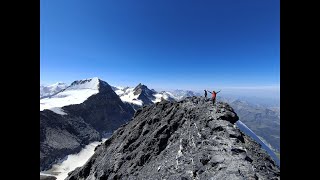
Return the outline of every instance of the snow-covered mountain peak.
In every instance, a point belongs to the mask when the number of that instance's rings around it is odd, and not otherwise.
[[[74,81],[71,85],[57,93],[49,97],[40,99],[40,111],[47,109],[53,110],[54,108],[61,107],[73,104],[79,104],[83,102],[89,98],[89,97],[98,93],[99,93],[100,87],[103,86],[108,85],[107,83],[103,81],[96,77],[92,78],[82,80],[78,80]],[[63,113],[58,113],[61,114]]]
[[[99,85],[101,81],[98,77],[93,77],[95,78],[91,78],[82,80],[77,80],[72,83],[67,89],[71,90],[72,89],[90,89],[97,90],[99,89]]]
[[[135,87],[124,87],[126,88],[120,87],[115,87],[113,88],[118,96],[120,97],[123,102],[131,103],[135,106],[141,106],[155,103],[159,102],[163,100],[173,101],[176,99],[175,98],[172,93],[164,91],[158,92],[156,90],[152,89],[151,90],[145,85],[141,83],[140,83]]]
[[[151,91],[147,86],[141,83],[139,83],[134,89],[134,91],[144,90]]]

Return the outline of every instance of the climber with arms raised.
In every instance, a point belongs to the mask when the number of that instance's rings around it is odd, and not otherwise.
[[[213,91],[211,92],[207,90],[208,92],[212,94],[212,101],[214,106],[216,100],[216,96],[221,90],[217,92]]]

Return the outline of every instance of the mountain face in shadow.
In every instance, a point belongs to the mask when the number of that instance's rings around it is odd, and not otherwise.
[[[101,140],[105,133],[111,132],[130,120],[134,113],[133,109],[129,104],[124,104],[107,83],[99,79],[95,78],[95,79],[82,80],[73,82],[71,85],[59,93],[49,98],[42,99],[39,103],[43,102],[43,108],[59,105],[63,107],[56,107],[40,110],[40,171],[49,169],[52,165],[62,159],[69,154],[76,153],[80,151],[83,147],[91,142]],[[81,97],[82,96],[86,95],[86,99],[82,102],[78,102]],[[75,104],[63,105],[69,102],[67,100],[79,103]],[[61,101],[62,97],[66,100]],[[90,93],[88,98],[88,92]]]

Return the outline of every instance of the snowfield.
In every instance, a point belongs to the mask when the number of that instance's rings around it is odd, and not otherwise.
[[[62,108],[58,107],[55,107],[48,109],[58,114],[65,115],[66,115],[68,114],[64,112]]]
[[[89,144],[83,148],[80,152],[76,154],[72,154],[67,156],[66,160],[60,163],[54,164],[50,170],[46,171],[40,172],[40,175],[50,176],[54,176],[58,179],[56,180],[64,180],[68,175],[68,173],[79,167],[83,166],[86,162],[94,153],[94,151],[95,147],[104,142],[108,139],[107,138],[103,138],[101,142],[96,141]]]
[[[98,93],[99,92],[98,90],[88,89],[80,89],[78,90],[66,90],[57,94],[58,95],[53,96],[49,98],[45,98],[40,100],[40,111],[45,110],[43,109],[48,109],[56,107],[62,107],[68,105],[75,104],[79,104],[83,102],[91,96]]]
[[[61,108],[57,110],[57,107],[61,107],[73,104],[79,104],[83,102],[89,98],[91,96],[98,93],[99,91],[99,79],[97,78],[91,78],[93,79],[89,79],[77,81],[74,82],[68,87],[64,90],[53,96],[41,99],[40,100],[40,111],[47,109],[51,110],[59,114],[64,114],[64,113]]]

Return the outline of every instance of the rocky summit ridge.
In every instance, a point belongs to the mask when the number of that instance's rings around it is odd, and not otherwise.
[[[275,163],[265,151],[261,149],[260,145],[239,130],[234,123],[239,119],[237,115],[227,103],[218,102],[214,107],[211,101],[202,97],[188,97],[181,101],[177,102],[162,101],[149,106],[145,106],[136,112],[133,119],[115,131],[111,137],[104,143],[97,147],[93,156],[89,159],[85,165],[72,171],[66,179],[71,180],[78,180],[85,179],[89,180],[98,179],[128,179],[132,180],[139,179],[179,179],[183,180],[202,179],[280,179],[280,170]]]

